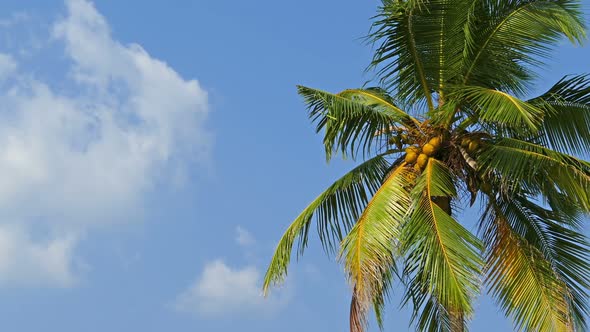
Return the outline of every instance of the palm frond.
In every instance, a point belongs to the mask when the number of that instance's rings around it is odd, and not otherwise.
[[[482,226],[486,248],[486,281],[491,290],[491,294],[504,310],[505,314],[513,319],[517,329],[529,331],[572,331],[567,298],[567,288],[563,281],[555,274],[550,262],[546,260],[541,251],[515,231],[511,223],[524,222],[513,215],[507,215],[503,205],[492,197],[482,219]]]
[[[440,92],[445,88],[445,84],[458,74],[462,57],[463,26],[466,18],[465,12],[468,8],[468,1],[453,1],[441,0],[419,1],[405,1],[385,0],[369,37],[372,42],[380,44],[375,53],[371,66],[380,68],[378,75],[385,86],[389,89],[395,89],[401,97],[411,103],[418,101],[425,101],[430,111],[434,111],[434,104],[432,98],[432,92]]]
[[[512,198],[503,197],[499,204],[502,208],[506,217],[514,231],[522,238],[541,252],[564,287],[564,297],[568,305],[569,319],[575,327],[575,331],[587,331],[586,317],[590,314],[587,294],[590,287],[590,252],[588,243],[580,228],[581,221],[578,216],[572,216],[561,211],[548,210],[534,203],[523,196],[517,195]]]
[[[466,46],[464,54],[464,83],[468,84],[517,93],[523,93],[526,85],[534,76],[529,69],[531,65],[542,65],[542,59],[547,57],[552,46],[556,45],[562,37],[568,37],[572,42],[581,43],[585,38],[585,27],[580,2],[573,0],[486,0],[473,2],[469,23],[465,26]]]
[[[552,195],[559,193],[563,194],[578,207],[586,212],[590,212],[590,163],[556,151],[532,143],[510,138],[504,138],[486,144],[481,153],[475,157],[481,170],[485,173],[492,173],[496,172],[501,176],[505,190],[517,190],[522,187],[535,194],[539,194],[550,200],[555,199]]]
[[[386,304],[391,298],[393,286],[395,281],[399,281],[401,280],[399,272],[396,264],[391,265],[389,270],[383,270],[381,278],[381,291],[373,295],[373,308],[378,326],[381,331],[385,330],[384,329],[384,321],[383,312]]]
[[[335,152],[339,151],[345,156],[349,154],[354,159],[359,151],[365,156],[372,152],[377,140],[375,136],[375,132],[388,132],[391,127],[396,125],[401,126],[416,123],[416,120],[376,92],[372,90],[347,90],[340,94],[334,94],[319,90],[298,86],[299,94],[303,96],[309,110],[309,116],[316,125],[316,129],[318,133],[325,129],[324,142],[326,156],[329,161]]]
[[[445,327],[440,324],[450,324],[449,314],[461,314],[464,319],[469,319],[473,311],[472,301],[479,291],[479,276],[481,272],[482,262],[480,255],[481,245],[478,239],[461,225],[439,205],[444,201],[456,196],[454,183],[455,179],[449,169],[441,162],[431,158],[422,174],[418,179],[412,194],[415,204],[411,217],[403,229],[404,254],[406,254],[405,271],[410,277],[407,296],[412,298],[419,321],[420,328],[429,331],[438,331]]]
[[[299,238],[298,255],[302,255],[308,240],[308,234],[313,218],[317,219],[318,231],[323,245],[329,250],[333,250],[342,238],[344,233],[348,231],[361,214],[369,199],[379,188],[385,175],[389,168],[389,163],[383,154],[368,160],[346,174],[335,182],[307,206],[288,228],[282,237],[277,246],[265,276],[263,289],[266,294],[271,285],[282,282],[287,273],[287,269],[290,261],[294,243]]]
[[[392,172],[388,176],[384,183],[375,194],[350,232],[342,241],[340,256],[354,288],[355,311],[350,310],[356,317],[351,317],[351,322],[360,323],[364,325],[369,306],[382,296],[385,288],[383,276],[390,272],[395,262],[397,242],[399,238],[400,227],[407,215],[410,205],[409,187],[413,184],[414,173],[403,163]]]
[[[397,113],[407,130],[411,131],[414,130],[418,130],[421,124],[418,120],[409,115],[398,106],[396,102],[384,89],[377,87],[369,87],[362,89],[348,89],[338,93],[338,96],[346,98],[363,104],[381,112],[387,113],[392,112]]]
[[[469,104],[481,121],[490,123],[522,133],[533,133],[537,131],[543,119],[544,111],[533,104],[523,101],[516,97],[502,91],[475,86],[468,86],[460,90],[462,96]]]
[[[418,319],[416,323],[416,331],[443,332],[453,331],[452,320],[450,315],[446,308],[439,302],[436,297],[425,294],[420,294],[420,300],[426,300],[425,304],[421,308],[421,312],[419,317],[414,316],[412,320]],[[463,326],[456,329],[458,331],[463,330]]]
[[[543,143],[548,146],[560,151],[578,154],[586,153],[590,144],[590,75],[578,75],[570,77],[567,76],[563,78],[541,96],[531,99],[529,103],[544,109],[545,114],[541,128]]]

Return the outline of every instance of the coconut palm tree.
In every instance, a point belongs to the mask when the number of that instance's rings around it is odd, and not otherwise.
[[[308,106],[310,118],[323,135],[327,160],[338,154],[364,161],[321,193],[290,225],[277,246],[264,281],[264,291],[285,278],[295,242],[297,255],[302,254],[308,242],[308,234],[314,220],[324,248],[343,263],[352,291],[349,328],[354,332],[365,330],[369,312],[373,309],[379,324],[393,284],[404,285],[403,304],[412,305],[417,331],[464,331],[474,312],[474,299],[486,289],[519,331],[585,331],[588,312],[587,294],[590,280],[589,247],[582,229],[582,218],[590,212],[590,163],[582,159],[590,150],[590,76],[566,76],[539,97],[526,97],[552,47],[566,38],[578,45],[586,36],[579,0],[384,0],[369,37],[377,45],[371,68],[376,69],[379,88],[348,89],[336,94],[300,86],[299,91]],[[459,219],[462,209],[477,202],[481,205],[477,232],[472,232]]]

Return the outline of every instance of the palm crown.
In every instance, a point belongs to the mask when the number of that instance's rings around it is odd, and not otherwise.
[[[264,290],[285,278],[293,247],[298,242],[297,254],[303,254],[313,220],[317,225],[320,239],[329,253],[336,253],[343,264],[353,288],[350,316],[351,331],[363,331],[372,307],[381,326],[381,314],[394,282],[405,285],[404,303],[413,304],[416,329],[432,331],[464,331],[473,312],[473,300],[485,286],[506,315],[512,319],[517,329],[528,331],[586,331],[585,317],[589,314],[586,296],[590,279],[589,251],[580,220],[590,212],[590,163],[576,157],[587,153],[590,142],[590,76],[566,76],[541,96],[524,98],[535,77],[534,69],[542,64],[552,47],[564,37],[577,44],[586,37],[578,0],[384,0],[369,37],[378,44],[372,64],[378,73],[380,88],[349,89],[336,94],[299,86],[318,132],[323,132],[327,159],[337,153],[354,158],[361,157],[364,161],[325,190],[295,219],[279,242],[264,281]],[[478,232],[474,235],[456,219],[461,208],[479,200],[482,206]]]

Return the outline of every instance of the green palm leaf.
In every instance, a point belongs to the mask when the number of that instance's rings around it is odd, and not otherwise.
[[[351,331],[362,331],[362,327],[366,324],[366,314],[370,304],[379,301],[385,287],[383,276],[390,272],[398,253],[395,252],[396,244],[400,236],[400,226],[406,217],[411,203],[408,189],[413,184],[414,173],[403,163],[390,173],[384,183],[375,194],[352,229],[342,242],[340,255],[354,287],[354,291],[351,312]]]
[[[389,99],[382,98],[376,90],[347,90],[339,94],[333,94],[319,90],[298,86],[299,92],[304,98],[309,110],[309,116],[316,125],[316,131],[320,132],[325,129],[324,138],[325,151],[328,161],[339,149],[344,156],[348,153],[354,158],[360,149],[364,155],[369,154],[376,143],[375,133],[390,131],[392,126],[404,126],[418,122],[392,103]]]
[[[569,201],[574,202],[580,208],[587,212],[590,211],[590,163],[578,159],[532,143],[510,138],[503,138],[486,145],[483,152],[476,157],[482,171],[489,173],[498,172],[503,179],[503,186],[506,191],[517,190],[520,185],[533,193],[542,195],[554,202],[557,198],[552,196],[557,193],[562,193],[566,195]]]
[[[396,89],[401,98],[412,103],[416,101],[425,101],[430,111],[435,109],[432,96],[433,92],[443,90],[446,83],[456,76],[460,69],[463,41],[463,26],[466,19],[465,13],[468,8],[469,1],[450,1],[442,0],[420,1],[408,1],[384,0],[377,20],[373,26],[374,30],[369,37],[372,42],[380,44],[375,53],[371,67],[380,67],[379,75],[384,85],[389,89]]]
[[[481,121],[490,123],[519,132],[529,133],[537,131],[543,119],[544,110],[534,105],[521,100],[507,93],[497,90],[474,86],[461,88],[461,98],[467,100],[474,110],[476,114]]]
[[[548,146],[561,151],[579,154],[585,152],[590,144],[590,78],[587,74],[570,77],[564,77],[544,94],[536,98],[530,100],[529,103],[544,109],[545,113],[544,120],[542,126],[542,134],[543,142]]]
[[[500,90],[522,93],[527,83],[534,77],[528,67],[542,64],[541,59],[548,56],[550,47],[556,44],[562,36],[569,38],[573,42],[581,42],[585,37],[583,17],[579,2],[570,0],[527,0],[523,1],[507,0],[495,1],[491,0],[473,1],[471,18],[465,29],[466,41],[466,46],[464,54],[464,83]]]
[[[567,303],[571,320],[577,331],[587,331],[585,319],[590,313],[587,302],[588,298],[586,291],[590,286],[590,253],[587,241],[581,230],[579,216],[572,216],[560,211],[554,211],[548,210],[530,201],[525,197],[517,195],[513,198],[503,198],[499,204],[502,208],[505,216],[511,227],[520,237],[539,250],[543,255],[544,259],[548,261],[557,277],[564,286],[564,297]]]
[[[491,294],[500,304],[508,316],[512,317],[518,329],[528,331],[570,331],[571,321],[568,313],[567,288],[552,269],[550,262],[545,259],[541,251],[531,244],[514,230],[509,218],[515,218],[515,215],[506,215],[502,205],[491,198],[482,220],[482,227],[484,231],[484,241],[487,247],[486,256],[486,281],[491,290]]]
[[[418,120],[410,116],[398,106],[391,96],[383,89],[376,87],[369,87],[371,88],[357,89],[348,89],[338,93],[338,96],[352,100],[363,104],[376,110],[387,114],[388,113],[393,112],[397,114],[409,131],[410,130],[417,130],[421,124]]]
[[[380,186],[383,178],[389,168],[389,162],[381,154],[359,165],[339,179],[313,201],[292,223],[282,237],[278,244],[265,276],[263,289],[266,294],[271,285],[282,282],[287,273],[287,269],[291,258],[291,254],[295,240],[299,239],[299,246],[298,253],[302,254],[307,243],[309,229],[314,216],[317,221],[321,241],[329,250],[342,238],[342,234],[350,229],[373,194]]]
[[[396,264],[390,266],[389,270],[384,269],[381,278],[381,292],[373,294],[373,309],[375,313],[375,317],[379,328],[382,332],[384,329],[384,321],[383,312],[387,301],[391,300],[390,298],[394,282],[399,280],[400,275]]]
[[[406,274],[410,275],[408,297],[413,297],[415,309],[420,311],[419,324],[420,329],[431,331],[445,330],[444,325],[451,324],[449,315],[459,313],[467,320],[473,312],[472,301],[479,291],[479,279],[482,263],[480,255],[481,245],[478,239],[461,225],[439,205],[446,206],[441,202],[456,196],[454,183],[455,179],[448,168],[441,162],[431,158],[421,176],[417,179],[417,183],[412,193],[415,205],[410,219],[404,227],[403,240],[406,257]]]

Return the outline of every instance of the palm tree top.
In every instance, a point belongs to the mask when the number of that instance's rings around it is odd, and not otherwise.
[[[516,329],[528,331],[584,331],[589,310],[587,299],[590,277],[588,242],[581,230],[581,218],[590,213],[590,163],[578,157],[590,151],[590,75],[565,76],[543,95],[526,98],[536,77],[535,68],[543,65],[553,47],[563,38],[579,44],[587,37],[579,1],[456,0],[383,0],[369,37],[377,46],[371,66],[378,73],[378,87],[355,89],[334,93],[298,86],[318,133],[322,133],[327,160],[338,154],[364,161],[318,196],[291,224],[279,242],[264,280],[264,291],[285,278],[295,242],[301,255],[307,244],[309,231],[315,221],[322,244],[328,253],[335,253],[345,268],[352,290],[350,331],[364,331],[371,307],[382,325],[382,313],[393,284],[403,284],[405,291],[403,303],[413,306],[415,328],[426,331],[464,331],[474,311],[473,300],[485,286],[506,315],[512,319]],[[461,207],[479,200],[483,207],[477,235],[470,232],[457,219]]]

